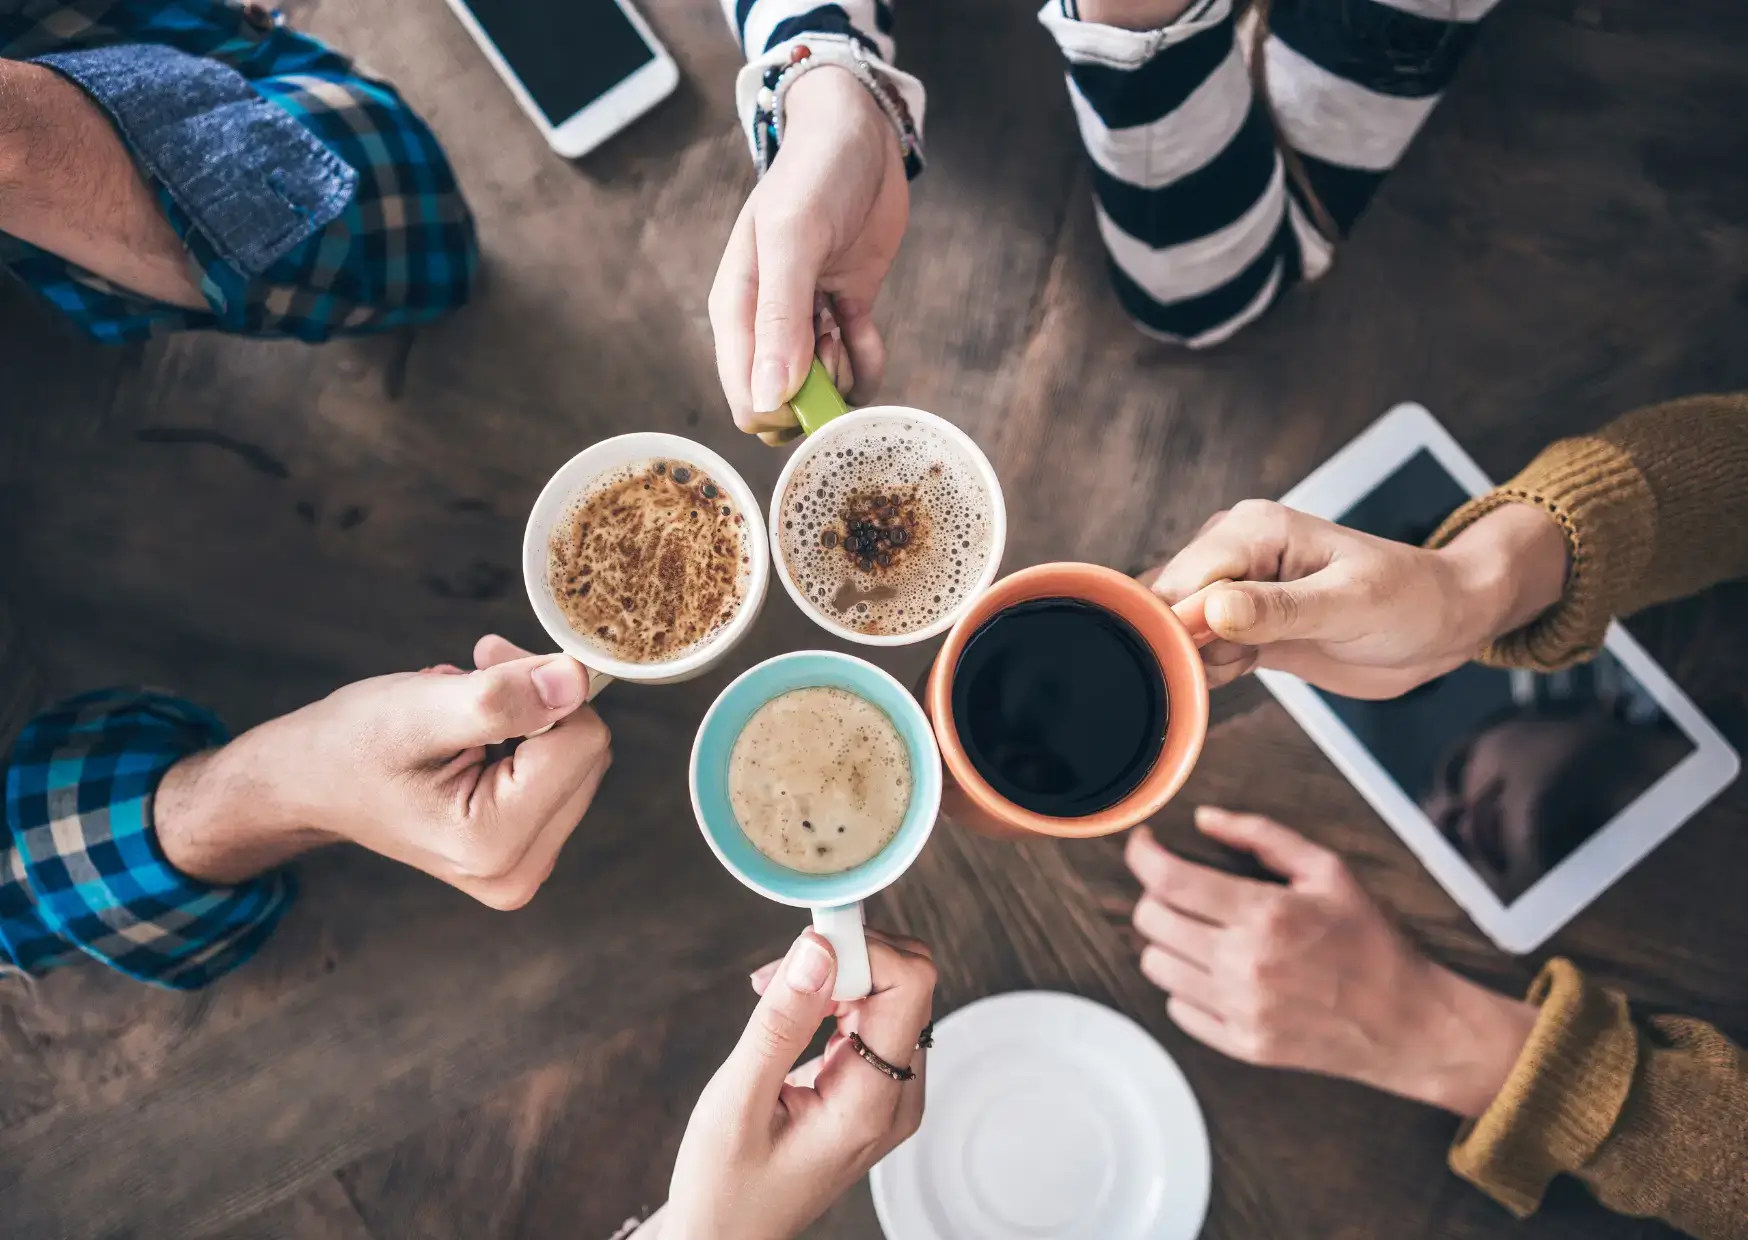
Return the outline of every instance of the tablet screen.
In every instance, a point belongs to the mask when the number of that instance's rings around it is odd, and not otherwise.
[[[1605,651],[1585,665],[1552,675],[1496,670],[1471,663],[1391,701],[1364,701],[1316,692],[1499,897],[1508,906],[1697,748],[1619,661]],[[1343,525],[1397,541],[1421,544],[1469,495],[1430,452],[1423,448],[1337,519]]]

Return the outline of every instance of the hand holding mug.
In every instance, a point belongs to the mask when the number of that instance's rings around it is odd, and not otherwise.
[[[866,402],[884,370],[884,347],[870,313],[899,247],[908,219],[909,193],[902,157],[893,127],[865,86],[846,70],[828,65],[801,76],[787,92],[784,142],[771,168],[750,195],[732,231],[708,300],[720,378],[737,425],[747,432],[793,433],[794,415],[784,405],[799,389],[815,358],[816,293],[828,297],[853,374],[853,396]]]
[[[928,947],[914,939],[868,931],[874,990],[865,1000],[834,1004],[831,997],[837,964],[826,941],[808,930],[797,940],[784,960],[767,965],[752,977],[761,998],[735,1050],[707,1085],[688,1124],[675,1165],[668,1204],[645,1225],[657,1240],[776,1240],[797,1235],[885,1155],[917,1131],[924,1111],[924,1052],[917,1045],[931,1017],[936,974]],[[824,1019],[835,1014],[838,1026],[821,1057],[792,1069]],[[884,1063],[915,1074],[912,1080],[896,1081],[863,1059],[848,1037],[852,1032]]]
[[[1547,516],[1525,505],[1509,504],[1487,515],[1439,551],[1381,539],[1268,501],[1248,499],[1209,519],[1187,547],[1141,579],[1174,607],[1191,631],[1210,631],[1215,639],[1202,649],[1211,686],[1223,685],[1259,666],[1289,672],[1331,692],[1364,699],[1396,696],[1471,660],[1488,640],[1525,624],[1560,598],[1566,578],[1565,536]]]
[[[1248,1063],[1305,1070],[1350,1079],[1472,1117],[1480,1114],[1502,1086],[1536,1020],[1533,1007],[1482,988],[1428,959],[1409,942],[1366,894],[1337,855],[1268,818],[1200,807],[1196,827],[1221,843],[1251,854],[1287,882],[1280,884],[1242,878],[1183,859],[1161,847],[1144,827],[1130,834],[1124,861],[1143,887],[1132,921],[1146,942],[1140,965],[1148,979],[1171,995],[1167,1012],[1186,1034]]]
[[[588,670],[567,655],[534,656],[499,637],[486,636],[475,647],[475,672],[447,666],[362,680],[172,768],[159,792],[160,837],[171,862],[190,876],[224,883],[247,877],[310,847],[346,840],[431,874],[497,909],[525,905],[549,875],[560,850],[586,811],[612,759],[609,730],[586,702]],[[488,748],[551,727],[500,758]]]

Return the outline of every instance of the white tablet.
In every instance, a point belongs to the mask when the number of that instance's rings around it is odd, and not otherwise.
[[[1740,760],[1719,732],[1618,622],[1609,628],[1604,651],[1587,664],[1553,675],[1496,670],[1473,662],[1391,701],[1361,701],[1323,692],[1284,672],[1259,672],[1263,682],[1494,943],[1515,954],[1535,949],[1735,779]],[[1281,499],[1293,508],[1392,540],[1421,544],[1463,501],[1492,487],[1490,480],[1425,408],[1405,404],[1386,414]]]

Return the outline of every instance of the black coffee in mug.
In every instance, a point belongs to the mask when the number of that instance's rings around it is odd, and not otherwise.
[[[1029,811],[1053,817],[1082,817],[1117,805],[1145,780],[1163,749],[1169,704],[1162,669],[1148,645],[1128,622],[1102,607],[1070,597],[1029,600],[999,612],[973,634],[959,659],[951,685],[954,724],[975,771],[1002,797]]]

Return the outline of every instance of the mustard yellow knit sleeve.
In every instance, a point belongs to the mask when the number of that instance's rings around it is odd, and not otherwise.
[[[1748,393],[1692,397],[1627,413],[1597,434],[1553,443],[1513,480],[1457,510],[1427,544],[1441,547],[1485,514],[1507,503],[1528,503],[1548,513],[1565,531],[1572,563],[1563,600],[1528,625],[1493,641],[1481,652],[1484,663],[1552,670],[1594,655],[1613,619],[1748,573]]]
[[[1636,1017],[1620,994],[1588,982],[1570,962],[1556,959],[1533,982],[1528,998],[1540,1006],[1539,1020],[1500,1094],[1482,1116],[1464,1126],[1450,1152],[1450,1167],[1521,1217],[1535,1211],[1555,1174],[1570,1174],[1582,1180],[1602,1204],[1622,1214],[1661,1219],[1702,1240],[1748,1240],[1748,1054],[1709,1024],[1683,1017]]]

